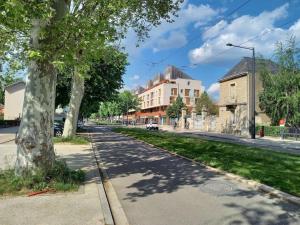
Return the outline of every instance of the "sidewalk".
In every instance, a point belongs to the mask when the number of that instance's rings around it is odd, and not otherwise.
[[[93,153],[89,145],[73,145],[62,144],[58,145],[55,145],[56,153],[67,160],[67,163],[71,168],[76,169],[80,168],[86,171],[86,180],[85,185],[81,186],[77,192],[60,193],[39,195],[31,197],[24,196],[16,197],[0,197],[0,224],[11,225],[19,224],[20,225],[41,225],[39,224],[48,225],[100,225],[105,224],[103,209],[100,200],[99,186],[103,184],[100,181],[98,170],[93,157]]]
[[[255,139],[246,138],[232,135],[226,134],[207,132],[202,132],[194,130],[183,130],[179,129],[174,130],[173,128],[169,127],[163,127],[162,130],[170,132],[180,133],[179,134],[192,136],[197,137],[202,137],[206,139],[212,140],[223,141],[233,143],[241,144],[249,146],[260,147],[267,149],[286,153],[299,154],[300,154],[300,141],[286,140],[282,140],[278,138],[267,137],[261,138],[258,137]]]

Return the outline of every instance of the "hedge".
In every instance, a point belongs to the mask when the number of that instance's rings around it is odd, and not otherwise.
[[[282,130],[284,129],[286,131],[289,129],[285,127],[275,126],[264,126],[264,135],[267,136],[279,137],[281,133]],[[256,134],[259,135],[259,132],[262,126],[263,125],[256,125]]]

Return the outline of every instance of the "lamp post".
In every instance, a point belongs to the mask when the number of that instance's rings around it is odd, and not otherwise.
[[[249,108],[248,112],[249,126],[249,130],[251,137],[251,139],[255,139],[255,48],[253,47],[248,47],[236,45],[229,43],[227,43],[226,46],[233,47],[235,47],[250,50],[252,51],[252,75],[249,84]]]

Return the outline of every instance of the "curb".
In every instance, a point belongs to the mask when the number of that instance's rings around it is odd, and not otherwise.
[[[131,138],[139,142],[150,146],[154,148],[168,153],[176,157],[178,157],[184,159],[193,163],[204,167],[209,171],[217,173],[221,175],[223,175],[230,179],[232,179],[244,184],[248,185],[248,186],[253,188],[256,190],[266,193],[270,195],[286,201],[300,206],[300,198],[287,193],[276,189],[267,185],[260,183],[256,181],[247,179],[237,175],[206,165],[202,163],[178,154],[162,148],[156,146],[152,144],[146,142],[142,140],[137,139],[129,135],[125,134],[119,133],[120,134]]]
[[[98,161],[97,160],[93,144],[91,141],[90,145],[93,153],[93,157],[95,161],[95,167],[97,175],[96,182],[99,188],[98,189],[99,198],[102,210],[102,212],[104,219],[104,224],[107,225],[115,225],[112,215],[110,207],[105,191],[103,184],[101,175]],[[90,134],[89,135],[90,137]]]
[[[106,217],[108,218],[108,222],[111,222],[109,223],[105,223],[105,225],[129,225],[129,223],[123,208],[119,200],[115,190],[111,182],[110,181],[105,167],[97,155],[94,148],[92,135],[89,132],[90,140],[91,138],[91,143],[94,154],[95,159],[98,169],[101,184],[103,184],[101,186],[103,190],[102,198],[104,198],[104,206],[110,210],[106,210]]]

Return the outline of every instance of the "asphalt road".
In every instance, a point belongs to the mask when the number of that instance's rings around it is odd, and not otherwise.
[[[254,225],[281,225],[300,224],[300,207],[255,191],[244,185],[194,164],[189,161],[176,157],[130,138],[111,132],[108,128],[95,126],[93,136],[94,143],[101,158],[102,163],[107,167],[107,172],[131,225],[229,225],[249,224]]]

